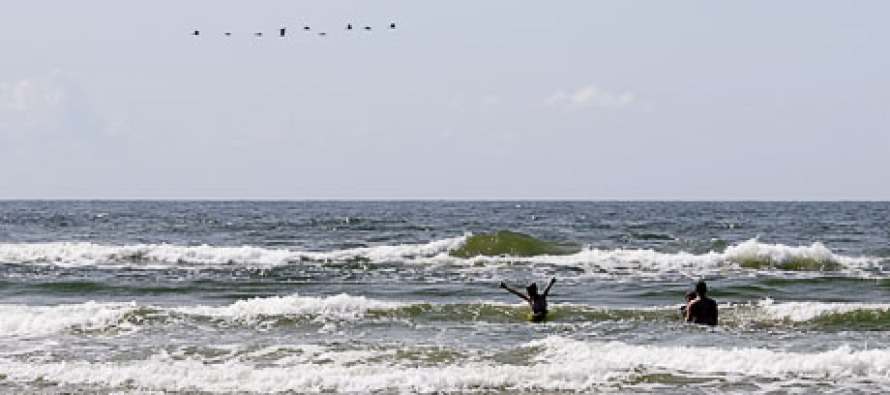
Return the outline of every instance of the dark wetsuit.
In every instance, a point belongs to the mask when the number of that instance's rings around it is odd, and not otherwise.
[[[702,298],[692,301],[689,305],[688,310],[687,322],[692,322],[692,323],[716,326],[718,322],[718,311],[717,304],[714,300],[707,297],[700,297]]]
[[[552,278],[543,292],[539,294],[537,291],[537,286],[535,283],[531,283],[526,289],[527,293],[525,294],[508,286],[505,282],[500,282],[500,287],[505,289],[528,302],[532,310],[532,313],[528,315],[528,320],[534,322],[540,322],[545,320],[547,315],[547,305],[546,298],[551,288],[556,281],[556,278]]]
[[[529,297],[529,303],[532,309],[532,313],[533,314],[529,315],[529,320],[534,322],[538,322],[542,321],[546,319],[547,311],[547,306],[546,297],[539,295],[536,297]]]

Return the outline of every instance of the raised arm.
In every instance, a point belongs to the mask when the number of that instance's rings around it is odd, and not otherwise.
[[[551,288],[554,284],[556,282],[556,278],[554,276],[549,282],[542,294],[543,297],[547,297],[548,294]]]
[[[504,281],[500,282],[500,287],[503,288],[512,293],[527,301],[529,301],[529,297],[526,295],[510,287],[504,282],[502,282]]]

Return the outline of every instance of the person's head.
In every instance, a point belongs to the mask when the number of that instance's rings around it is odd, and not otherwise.
[[[693,300],[697,297],[697,293],[694,291],[688,291],[685,297],[686,302],[689,302]]]
[[[532,282],[533,283],[528,284],[526,288],[528,295],[533,296],[537,296],[538,294],[537,287],[536,283]]]
[[[707,292],[707,287],[706,283],[702,280],[696,283],[695,290],[696,294],[701,297],[705,297]]]

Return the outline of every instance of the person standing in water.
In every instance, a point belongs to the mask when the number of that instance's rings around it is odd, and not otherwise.
[[[703,281],[699,281],[695,286],[696,299],[689,302],[686,311],[686,322],[708,325],[712,326],[716,326],[718,322],[718,310],[717,303],[712,299],[707,297],[707,284]]]
[[[526,294],[524,294],[511,287],[504,282],[500,282],[500,287],[501,287],[527,301],[530,305],[532,309],[532,313],[529,317],[529,320],[533,322],[540,322],[546,319],[547,311],[547,303],[546,298],[550,290],[556,281],[554,276],[549,282],[543,292],[539,294],[538,292],[536,283],[532,282],[526,288]]]

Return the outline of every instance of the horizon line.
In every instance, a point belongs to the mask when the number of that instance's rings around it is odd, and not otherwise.
[[[765,203],[841,203],[845,202],[856,203],[881,203],[890,202],[890,199],[792,199],[714,199],[710,198],[696,199],[674,198],[635,198],[631,199],[609,198],[470,198],[165,198],[160,198],[0,198],[0,202],[163,202],[358,202],[500,202],[676,202],[680,203],[685,202],[693,203],[697,202],[756,203],[760,202]]]

